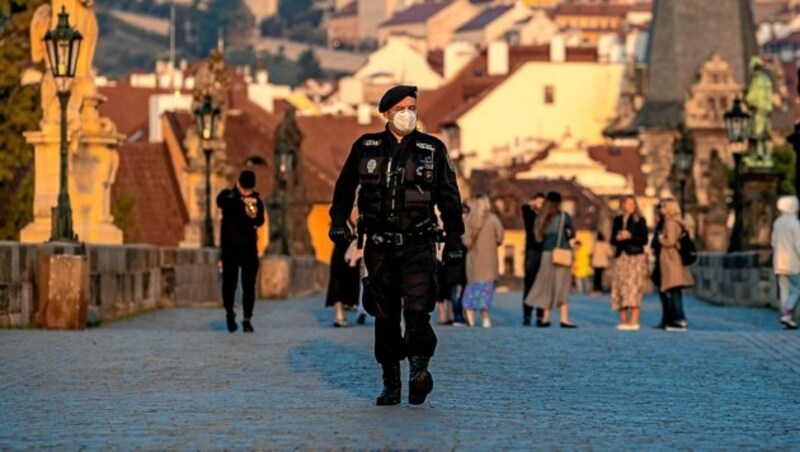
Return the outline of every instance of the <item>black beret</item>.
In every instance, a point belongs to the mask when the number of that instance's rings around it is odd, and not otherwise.
[[[383,113],[387,111],[402,100],[407,97],[417,98],[417,86],[399,85],[391,88],[383,95],[379,103],[379,112]]]
[[[251,189],[255,187],[256,179],[255,174],[249,170],[245,170],[240,173],[239,180],[239,184],[242,188],[247,189]]]
[[[551,191],[552,192],[548,192],[546,196],[546,200],[555,203],[560,203],[562,202],[562,198],[561,194],[557,192]]]

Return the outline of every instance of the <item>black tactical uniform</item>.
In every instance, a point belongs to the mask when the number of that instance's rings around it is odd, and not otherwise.
[[[438,342],[430,323],[430,315],[436,304],[436,263],[434,249],[437,222],[434,206],[438,207],[443,221],[446,238],[446,248],[456,258],[464,228],[461,213],[461,202],[454,169],[444,144],[434,137],[417,131],[406,134],[399,143],[387,126],[384,132],[363,135],[355,142],[337,181],[330,211],[333,230],[345,224],[350,213],[358,186],[359,231],[365,238],[364,260],[368,273],[363,299],[364,308],[375,317],[375,357],[384,369],[384,397],[387,390],[396,390],[396,397],[379,398],[378,405],[399,403],[399,361],[409,356],[411,368],[409,401],[414,404],[421,403],[432,387],[432,380],[427,372],[427,364]],[[429,388],[415,394],[415,379],[422,373],[430,380]],[[406,324],[405,339],[400,332],[401,310]]]
[[[249,322],[252,316],[255,298],[255,286],[259,263],[257,244],[257,228],[265,223],[264,205],[256,191],[244,197],[236,187],[222,190],[217,197],[217,206],[222,210],[221,233],[221,257],[223,274],[222,295],[227,317],[228,330],[232,332],[236,330],[235,315],[233,310],[236,289],[239,281],[239,273],[241,269],[242,299],[244,321],[243,325],[245,332],[251,332],[252,328]],[[246,209],[255,210],[254,217],[248,216]]]

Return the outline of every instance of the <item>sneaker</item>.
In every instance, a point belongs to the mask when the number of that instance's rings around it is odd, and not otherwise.
[[[491,328],[491,320],[487,318],[488,319],[483,319],[482,323],[482,327],[485,328]]]
[[[466,323],[461,321],[453,321],[452,326],[457,327],[462,327],[466,326]]]
[[[616,325],[616,330],[621,331],[627,331],[631,330],[631,325],[623,323],[619,323],[621,324]]]
[[[244,320],[242,323],[242,328],[244,333],[250,333],[254,332],[254,330],[249,320]]]
[[[665,329],[666,331],[677,332],[683,332],[687,331],[687,327],[676,323],[672,323],[674,324],[670,324],[666,325]]]
[[[797,324],[790,315],[786,315],[781,317],[780,322],[784,329],[789,329],[793,330],[798,328]]]
[[[638,324],[630,324],[632,325],[628,325],[628,330],[632,331],[636,331],[640,330],[640,325]]]

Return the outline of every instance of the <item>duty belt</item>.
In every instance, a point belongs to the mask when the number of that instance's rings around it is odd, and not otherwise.
[[[369,235],[369,240],[374,244],[378,246],[402,246],[405,244],[416,244],[433,241],[431,236],[427,232],[402,233],[382,232]]]

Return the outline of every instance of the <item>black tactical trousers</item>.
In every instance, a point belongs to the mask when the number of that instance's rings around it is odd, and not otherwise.
[[[364,260],[368,273],[368,278],[364,288],[363,302],[365,310],[375,317],[375,356],[377,361],[382,364],[397,362],[408,356],[418,356],[429,357],[433,356],[437,343],[437,338],[430,324],[430,314],[435,307],[437,291],[436,286],[436,266],[433,243],[406,244],[399,246],[376,246],[368,241],[364,253]],[[401,332],[401,312],[405,322],[405,338]]]
[[[255,299],[255,287],[259,264],[259,260],[255,250],[249,251],[245,251],[234,249],[223,249],[221,257],[223,273],[222,293],[224,306],[227,313],[232,315],[233,311],[236,291],[239,281],[240,270],[241,273],[243,317],[249,320],[252,316]]]

